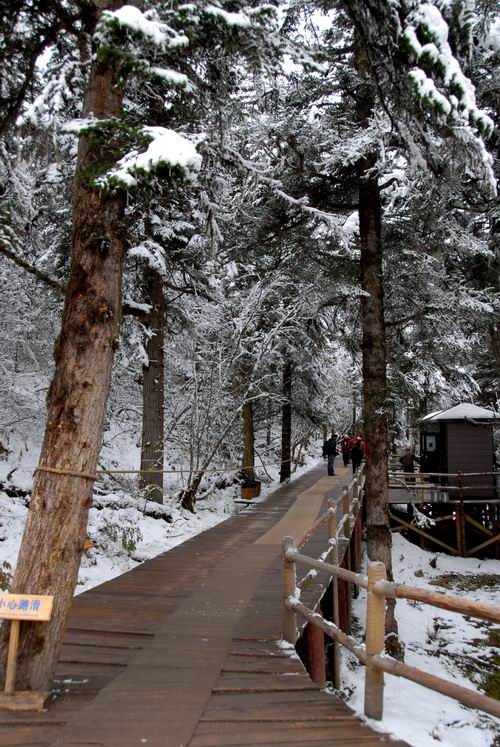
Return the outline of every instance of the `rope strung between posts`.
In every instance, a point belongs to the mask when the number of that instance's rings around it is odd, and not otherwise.
[[[68,469],[44,466],[39,465],[35,468],[34,472],[44,472],[87,479],[94,480],[98,480],[101,475],[130,474],[190,474],[198,472],[209,473],[218,473],[242,471],[250,469],[258,469],[267,467],[278,466],[292,462],[292,459],[282,460],[283,461],[267,464],[217,468],[208,469],[198,468],[175,470],[158,470],[154,469],[138,470],[108,470],[102,469],[98,470],[93,474]]]

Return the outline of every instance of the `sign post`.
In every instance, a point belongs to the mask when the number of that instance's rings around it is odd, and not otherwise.
[[[0,591],[0,618],[11,621],[4,692],[0,696],[0,709],[15,710],[42,710],[48,693],[25,691],[15,691],[15,685],[17,666],[17,657],[20,634],[21,621],[38,622],[45,622],[50,620],[54,596],[11,594]]]

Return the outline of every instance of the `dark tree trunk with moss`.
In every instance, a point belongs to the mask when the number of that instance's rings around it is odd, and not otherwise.
[[[124,196],[95,189],[89,184],[87,175],[112,156],[106,145],[83,135],[80,139],[73,196],[71,264],[60,334],[54,351],[55,369],[47,400],[47,423],[39,464],[44,466],[74,473],[95,474],[101,444],[114,354],[119,342],[122,301],[121,296],[123,259],[125,250]],[[35,478],[30,506],[12,587],[13,593],[54,595],[54,607],[51,621],[45,624],[23,623],[18,664],[17,689],[44,690],[50,688],[75,590],[92,498],[93,479],[38,470]],[[96,118],[120,117],[122,110],[122,88],[111,63],[93,61],[82,110],[83,118],[92,112]],[[99,9],[120,7],[122,3],[99,3]],[[6,633],[4,629],[1,654],[5,655]]]
[[[245,402],[242,408],[243,436],[242,471],[245,480],[251,481],[255,480],[255,468],[254,433],[253,402]]]
[[[382,237],[382,204],[376,169],[377,153],[373,151],[368,153],[357,163],[358,177],[358,206],[359,214],[361,287],[365,293],[361,300],[362,336],[363,406],[364,433],[367,446],[365,480],[367,535],[367,554],[370,561],[382,561],[386,566],[388,578],[392,579],[392,540],[389,521],[388,500],[388,448],[387,387],[386,372],[387,364],[384,310],[383,246]],[[368,60],[358,38],[356,54],[356,67],[361,79],[357,89],[357,120],[363,127],[367,127],[374,110],[375,98],[369,76]],[[394,600],[388,600],[386,619],[386,645],[392,654],[400,655]]]
[[[143,366],[143,425],[141,451],[141,470],[154,470],[149,474],[141,474],[141,484],[145,489],[150,500],[163,503],[163,475],[161,471],[164,467],[164,353],[165,331],[165,301],[161,275],[148,268],[146,276],[146,300],[152,307],[145,323],[147,334],[145,350],[149,363]]]
[[[283,373],[282,392],[283,399],[282,412],[282,436],[281,455],[280,484],[290,478],[291,472],[291,452],[292,430],[292,364],[287,360],[284,365]]]

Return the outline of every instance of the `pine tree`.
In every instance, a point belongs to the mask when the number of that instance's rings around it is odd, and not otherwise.
[[[180,63],[182,50],[189,44],[189,32],[200,35],[200,19],[195,9],[174,11],[162,7],[164,21],[156,12],[146,13],[118,1],[93,7],[91,28],[94,46],[80,120],[68,127],[80,136],[73,194],[72,239],[71,261],[61,329],[55,352],[55,370],[48,396],[48,418],[46,432],[32,494],[31,504],[13,584],[13,591],[54,594],[56,600],[50,625],[27,628],[19,654],[19,684],[32,689],[46,689],[55,667],[76,582],[84,539],[95,471],[100,448],[113,359],[120,335],[123,260],[126,248],[126,191],[140,186],[152,173],[171,179],[192,178],[201,168],[201,158],[192,142],[172,129],[134,122],[133,95],[135,74],[152,77],[156,81],[189,88],[189,81],[185,73],[151,64],[151,59]],[[200,11],[217,37],[218,26],[228,27],[229,42],[253,25],[264,32],[259,37],[266,40],[265,22],[260,25],[259,11],[230,15],[210,5]],[[252,52],[258,48],[258,42],[248,44]],[[130,95],[124,107],[125,88]],[[262,14],[269,19],[269,5]]]

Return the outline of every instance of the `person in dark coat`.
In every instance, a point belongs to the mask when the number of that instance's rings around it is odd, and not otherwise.
[[[343,459],[344,466],[347,466],[350,458],[350,454],[352,446],[352,439],[349,433],[342,438],[340,445],[341,445],[341,451]]]
[[[420,459],[415,455],[414,448],[410,446],[407,446],[404,452],[400,456],[399,461],[401,464],[405,473],[415,473],[415,464],[420,464]],[[413,477],[408,477],[406,481],[412,483],[415,481]]]
[[[337,439],[335,434],[333,434],[328,440],[324,442],[323,447],[323,458],[328,458],[328,476],[335,476],[334,467],[335,457],[338,453],[337,446]]]
[[[362,461],[364,456],[364,452],[361,437],[358,437],[355,444],[351,450],[350,455],[351,460],[352,464],[352,471],[355,475]]]

